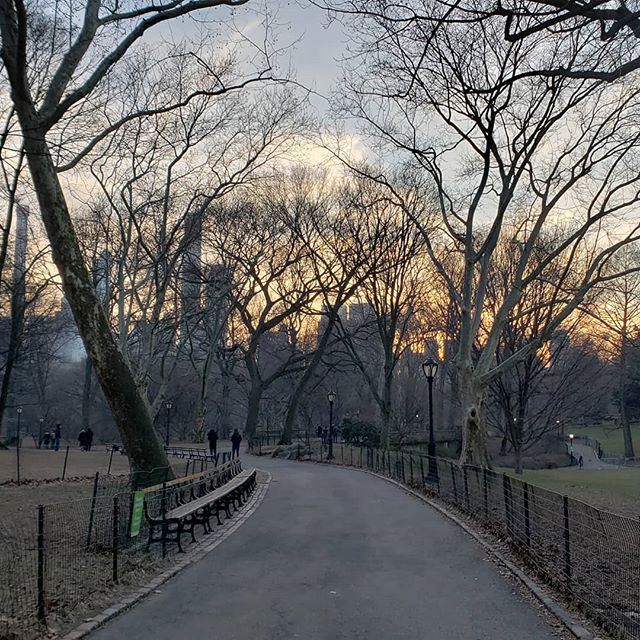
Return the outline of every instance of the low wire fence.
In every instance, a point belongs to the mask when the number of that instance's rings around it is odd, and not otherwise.
[[[625,639],[640,639],[640,521],[604,511],[567,496],[535,486],[505,474],[474,466],[461,466],[449,460],[419,454],[337,444],[333,448],[333,463],[371,470],[438,497],[469,516],[508,543],[528,568],[567,602],[581,610],[614,637]],[[324,447],[317,451],[301,450],[298,458],[327,462],[328,449]]]
[[[131,585],[145,583],[167,556],[178,552],[175,544],[152,545],[146,550],[149,532],[147,520],[142,516],[138,533],[133,526],[135,493],[146,487],[163,483],[173,474],[182,476],[215,468],[214,462],[203,460],[190,460],[189,466],[157,469],[149,473],[137,473],[126,476],[107,476],[97,473],[87,487],[87,497],[75,500],[4,511],[0,520],[0,640],[31,640],[86,616],[93,609],[106,608],[113,598],[114,590]],[[145,495],[146,507],[150,513],[157,513],[169,498],[172,488]]]

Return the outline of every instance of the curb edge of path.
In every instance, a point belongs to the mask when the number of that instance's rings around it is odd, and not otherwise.
[[[600,640],[576,621],[569,611],[551,597],[531,578],[491,544],[484,539],[466,523],[450,511],[430,498],[393,479],[374,472],[356,467],[346,466],[344,468],[355,470],[377,477],[392,484],[427,504],[460,527],[478,543],[482,548],[494,557],[514,575],[540,602],[554,616],[579,640]]]
[[[259,470],[267,476],[265,481],[258,483],[258,488],[247,503],[224,531],[215,534],[204,543],[186,553],[183,558],[154,578],[149,583],[128,595],[119,602],[110,606],[98,614],[86,620],[65,635],[59,636],[57,640],[79,640],[87,636],[136,604],[155,591],[163,584],[189,566],[202,559],[236,531],[257,509],[262,502],[269,488],[272,477],[268,471]]]

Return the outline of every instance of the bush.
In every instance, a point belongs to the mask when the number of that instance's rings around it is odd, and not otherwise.
[[[380,445],[380,434],[376,425],[367,422],[353,421],[347,418],[343,420],[340,426],[340,430],[345,443],[361,446],[376,447]]]

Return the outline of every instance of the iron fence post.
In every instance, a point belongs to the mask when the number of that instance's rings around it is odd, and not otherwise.
[[[112,444],[109,460],[108,466],[107,475],[110,475],[113,457],[114,452],[114,448]]]
[[[572,590],[572,576],[570,538],[569,513],[569,508],[568,497],[563,495],[564,535],[564,560],[565,568],[566,586],[567,594],[570,595]]]
[[[45,567],[44,562],[44,505],[38,505],[37,510],[37,528],[38,526],[37,540],[37,616],[40,623],[45,623],[46,616],[45,611],[44,582],[44,571]]]
[[[119,512],[118,497],[116,494],[113,499],[112,546],[113,546],[112,569],[112,576],[114,583],[118,584],[118,557],[119,535],[119,529],[118,520]]]
[[[90,515],[87,534],[86,545],[87,550],[90,545],[94,519],[95,513],[95,509],[97,496],[97,492],[99,477],[99,472],[96,472],[94,481],[90,511]]]
[[[63,467],[62,480],[66,479],[65,478],[66,473],[67,463],[69,452],[69,445],[67,445],[65,454]]]
[[[167,533],[166,526],[166,513],[167,509],[166,502],[166,479],[162,484],[161,505],[162,525],[161,523],[162,531],[162,559],[166,558],[166,539]]]
[[[530,520],[529,497],[529,485],[525,482],[523,486],[523,505],[524,513],[525,535],[525,540],[527,548],[529,549],[531,545],[530,526]]]
[[[468,483],[468,472],[467,465],[463,465],[463,479],[464,483],[465,501],[466,509],[469,513],[470,509],[470,503]]]
[[[458,500],[457,485],[454,465],[451,463],[449,463],[452,480],[453,491],[454,495],[454,500],[457,506]]]
[[[484,513],[485,521],[489,520],[488,519],[488,482],[487,478],[488,472],[486,467],[483,467],[483,493],[484,509]]]
[[[512,516],[511,487],[510,478],[503,472],[503,489],[505,508],[505,516],[507,529],[507,533],[509,537],[513,537]]]

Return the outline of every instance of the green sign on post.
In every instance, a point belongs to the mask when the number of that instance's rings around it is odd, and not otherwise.
[[[133,497],[133,504],[131,521],[130,532],[130,537],[135,537],[139,535],[143,515],[144,497],[144,491],[135,491]]]

